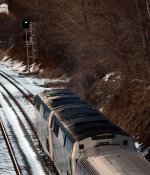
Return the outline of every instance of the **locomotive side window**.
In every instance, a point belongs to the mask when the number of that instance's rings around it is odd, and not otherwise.
[[[35,97],[32,101],[32,103],[35,107],[36,103],[36,99]]]
[[[67,175],[70,175],[68,171],[67,170]]]
[[[58,137],[59,127],[59,126],[55,120],[54,125],[53,132],[54,132],[57,137]]]
[[[40,105],[40,115],[43,116],[44,114],[44,107],[41,103]]]
[[[65,147],[67,152],[70,153],[72,148],[72,144],[68,137],[66,137],[65,143]]]
[[[59,130],[58,139],[62,145],[63,146],[64,146],[65,136],[65,134],[61,128],[59,126]]]
[[[54,128],[54,119],[52,119],[51,126],[52,131]]]
[[[41,102],[40,107],[40,114],[43,114],[43,106]]]
[[[44,112],[43,118],[46,120],[47,120],[50,113],[49,110],[45,109]]]
[[[47,138],[46,140],[46,145],[48,152],[49,150],[49,142]]]
[[[37,100],[36,103],[36,108],[39,112],[40,106],[40,101]]]

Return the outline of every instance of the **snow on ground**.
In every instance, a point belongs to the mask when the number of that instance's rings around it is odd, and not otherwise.
[[[121,78],[120,73],[118,72],[109,72],[111,73],[107,73],[105,76],[104,78],[103,76],[103,80],[106,81],[106,82],[112,80],[110,81],[115,81]]]
[[[37,157],[35,153],[32,149],[32,148],[27,139],[25,136],[25,132],[23,131],[21,126],[17,118],[15,113],[14,112],[6,102],[3,98],[3,97],[0,93],[0,100],[2,108],[5,114],[5,118],[3,118],[3,122],[5,120],[9,121],[8,122],[11,126],[14,133],[16,137],[20,147],[24,154],[26,158],[29,163],[31,170],[32,174],[39,175],[45,174],[43,169],[41,165],[37,159]]]
[[[110,77],[114,75],[114,72],[106,74],[104,78],[102,78],[106,81],[108,81]]]
[[[50,88],[44,88],[45,84],[50,83],[68,82],[69,80],[68,78],[60,79],[53,79],[43,78],[39,78],[32,76],[28,76],[28,78],[24,72],[25,68],[25,67],[22,63],[15,61],[17,62],[12,62],[11,59],[7,60],[7,57],[3,57],[5,58],[1,61],[0,62],[0,70],[1,70],[11,76],[17,81],[30,92],[35,95],[45,90]],[[34,64],[33,67],[36,67]]]
[[[26,171],[30,171],[32,175],[36,174],[43,175],[45,174],[44,170],[41,165],[37,156],[32,147],[28,141],[28,134],[26,134],[26,132],[24,128],[20,123],[17,118],[15,114],[20,115],[18,109],[14,109],[17,111],[15,112],[7,102],[2,94],[5,94],[6,97],[7,95],[0,87],[0,101],[1,111],[5,114],[0,113],[0,116],[5,123],[6,126],[9,131],[10,127],[13,134],[16,138],[23,155],[26,157],[24,160],[26,159],[26,163],[21,162],[24,164],[20,166],[25,168],[27,162],[30,166],[30,170],[26,170]],[[0,60],[0,70],[6,73],[11,76],[20,84],[26,89],[30,92],[35,95],[49,88],[45,88],[44,86],[46,83],[50,83],[63,82],[68,81],[68,79],[53,79],[39,78],[27,75],[24,72],[25,68],[23,64],[18,62],[13,63],[11,60],[7,60],[6,56],[1,62]],[[33,120],[35,117],[34,112],[34,108],[30,106],[32,104],[27,103],[22,97],[22,95],[18,93],[12,85],[8,82],[2,78],[0,78],[0,82],[6,87],[7,87],[10,92],[17,98],[25,110],[26,109],[29,116],[32,116]],[[8,100],[12,103],[12,107],[16,105],[11,102],[11,100]],[[2,154],[0,151],[0,156],[1,158]],[[2,174],[4,173],[3,171]],[[27,173],[22,173],[25,174]]]
[[[19,163],[23,169],[23,174],[44,175],[45,173],[45,167],[43,170],[43,168],[37,154],[32,147],[34,145],[31,145],[29,137],[26,130],[25,129],[18,119],[17,115],[21,115],[21,114],[18,109],[15,109],[15,112],[7,102],[2,94],[6,94],[4,95],[7,96],[7,94],[1,87],[0,90],[0,105],[1,109],[0,116],[5,124],[6,127],[8,131],[11,129],[11,134],[17,139],[17,143],[13,142],[14,147],[16,144],[16,151],[18,146],[21,151],[21,154],[19,150],[18,152],[19,156],[18,156],[20,160]],[[10,75],[18,82],[23,86],[28,89],[31,93],[36,94],[46,89],[46,88],[39,86],[42,85],[49,80],[46,79],[40,79],[32,77],[25,77],[25,75],[21,74],[21,70],[23,70],[23,68],[21,68],[22,64],[16,64],[15,67],[20,67],[19,71],[14,70],[12,62],[10,60],[6,62],[4,61],[0,61],[0,70]],[[33,106],[29,103],[23,99],[21,94],[19,94],[15,88],[6,80],[2,78],[0,78],[0,82],[6,87],[7,87],[10,92],[18,99],[21,104],[27,111],[28,115],[34,118],[34,110]],[[4,170],[5,171],[1,164],[0,166],[4,171],[1,171],[0,174],[5,174]],[[4,152],[0,152],[0,157],[2,157]],[[16,105],[11,102],[11,100],[8,101],[13,104],[11,105],[14,106]]]
[[[10,156],[7,148],[6,141],[5,143],[4,139],[1,129],[0,131],[0,154],[1,152],[0,157],[0,175],[1,173],[5,174],[9,174],[13,175],[14,173],[14,175],[17,173],[15,173],[13,165],[11,159],[10,161]],[[1,107],[0,109],[0,116],[4,115],[3,114],[1,110]]]

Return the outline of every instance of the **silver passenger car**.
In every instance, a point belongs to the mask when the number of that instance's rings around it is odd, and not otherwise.
[[[78,162],[76,172],[77,175],[150,175],[150,163],[144,159],[134,151],[130,150],[127,150],[118,145],[109,145],[105,146],[101,146],[88,151],[92,154],[88,156],[85,154]]]

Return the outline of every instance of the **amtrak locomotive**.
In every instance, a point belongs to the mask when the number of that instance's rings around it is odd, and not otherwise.
[[[42,145],[43,149],[48,155],[53,162],[57,170],[60,175],[150,175],[150,164],[136,153],[136,149],[133,141],[131,137],[121,129],[109,120],[101,113],[92,106],[81,100],[78,96],[67,89],[56,89],[52,90],[47,90],[40,94],[35,97],[34,103],[36,112],[37,120],[37,128],[39,139]]]

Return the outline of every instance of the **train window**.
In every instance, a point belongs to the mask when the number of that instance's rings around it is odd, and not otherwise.
[[[72,144],[68,137],[66,137],[65,142],[65,147],[67,152],[70,153],[72,148]]]
[[[51,125],[52,131],[54,127],[54,119],[52,119]]]
[[[57,123],[55,122],[54,121],[54,126],[53,131],[58,138],[59,128],[59,127]]]
[[[79,149],[84,149],[84,144],[79,144]]]
[[[43,117],[44,113],[44,107],[41,103],[40,106],[40,115],[42,115]]]
[[[58,139],[63,146],[64,146],[65,136],[65,134],[61,128],[59,128],[59,130]]]
[[[50,113],[48,110],[44,110],[44,116],[43,116],[45,120],[47,120]]]
[[[40,106],[40,102],[38,100],[36,103],[36,108],[39,112]]]
[[[123,140],[123,145],[128,145],[128,140]]]
[[[70,174],[67,170],[67,175],[71,175]]]
[[[36,99],[35,97],[32,101],[32,103],[35,107],[36,103]]]
[[[46,145],[48,152],[49,150],[49,142],[47,138],[46,140]]]

